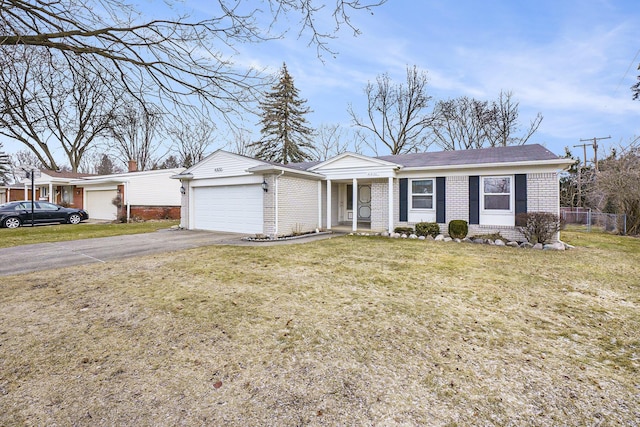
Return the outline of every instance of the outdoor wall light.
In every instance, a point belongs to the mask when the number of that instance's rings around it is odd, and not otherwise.
[[[184,186],[181,186],[180,188],[180,192],[182,195],[186,194],[186,190]]]
[[[264,192],[268,192],[268,184],[265,179],[262,183],[261,186]]]

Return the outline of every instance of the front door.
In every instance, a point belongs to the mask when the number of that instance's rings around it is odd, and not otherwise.
[[[366,222],[371,220],[371,189],[370,185],[359,185],[358,188],[358,221],[364,221]]]

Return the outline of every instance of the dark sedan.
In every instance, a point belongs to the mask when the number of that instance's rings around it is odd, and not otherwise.
[[[51,203],[42,201],[35,201],[33,205],[33,220],[34,224],[52,223],[65,223],[76,224],[88,219],[88,213],[82,209],[68,208]],[[19,227],[23,224],[31,224],[32,218],[32,201],[16,201],[5,203],[0,205],[0,226],[4,228],[15,228]]]

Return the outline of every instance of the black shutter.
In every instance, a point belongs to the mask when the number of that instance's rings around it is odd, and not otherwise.
[[[408,221],[408,178],[399,179],[399,221]]]
[[[480,188],[480,176],[469,176],[469,224],[479,224]]]
[[[446,223],[446,177],[436,177],[436,223]]]
[[[523,218],[519,218],[519,214],[525,214],[527,211],[527,178],[526,174],[516,174],[515,177],[515,221],[516,221],[515,225],[519,226],[526,225],[522,223]]]

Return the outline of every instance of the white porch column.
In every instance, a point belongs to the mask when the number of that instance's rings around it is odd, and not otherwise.
[[[53,194],[53,184],[51,183],[49,183],[49,188],[48,201],[51,202],[55,203],[57,201],[53,198],[55,198],[55,194]]]
[[[358,190],[357,179],[353,177],[352,186],[353,184],[352,199],[352,231],[357,231],[358,205],[357,207],[358,195]]]
[[[326,209],[327,230],[330,230],[332,225],[331,212],[331,180],[327,178],[326,184],[327,182],[327,193],[326,191],[327,201]]]
[[[317,197],[318,205],[318,228],[321,229],[322,227],[322,196],[321,198],[322,190],[322,181],[318,181],[317,189],[318,193]]]
[[[394,227],[394,220],[393,215],[394,211],[393,200],[394,200],[393,193],[393,177],[389,177],[388,180],[388,232],[392,234]]]

